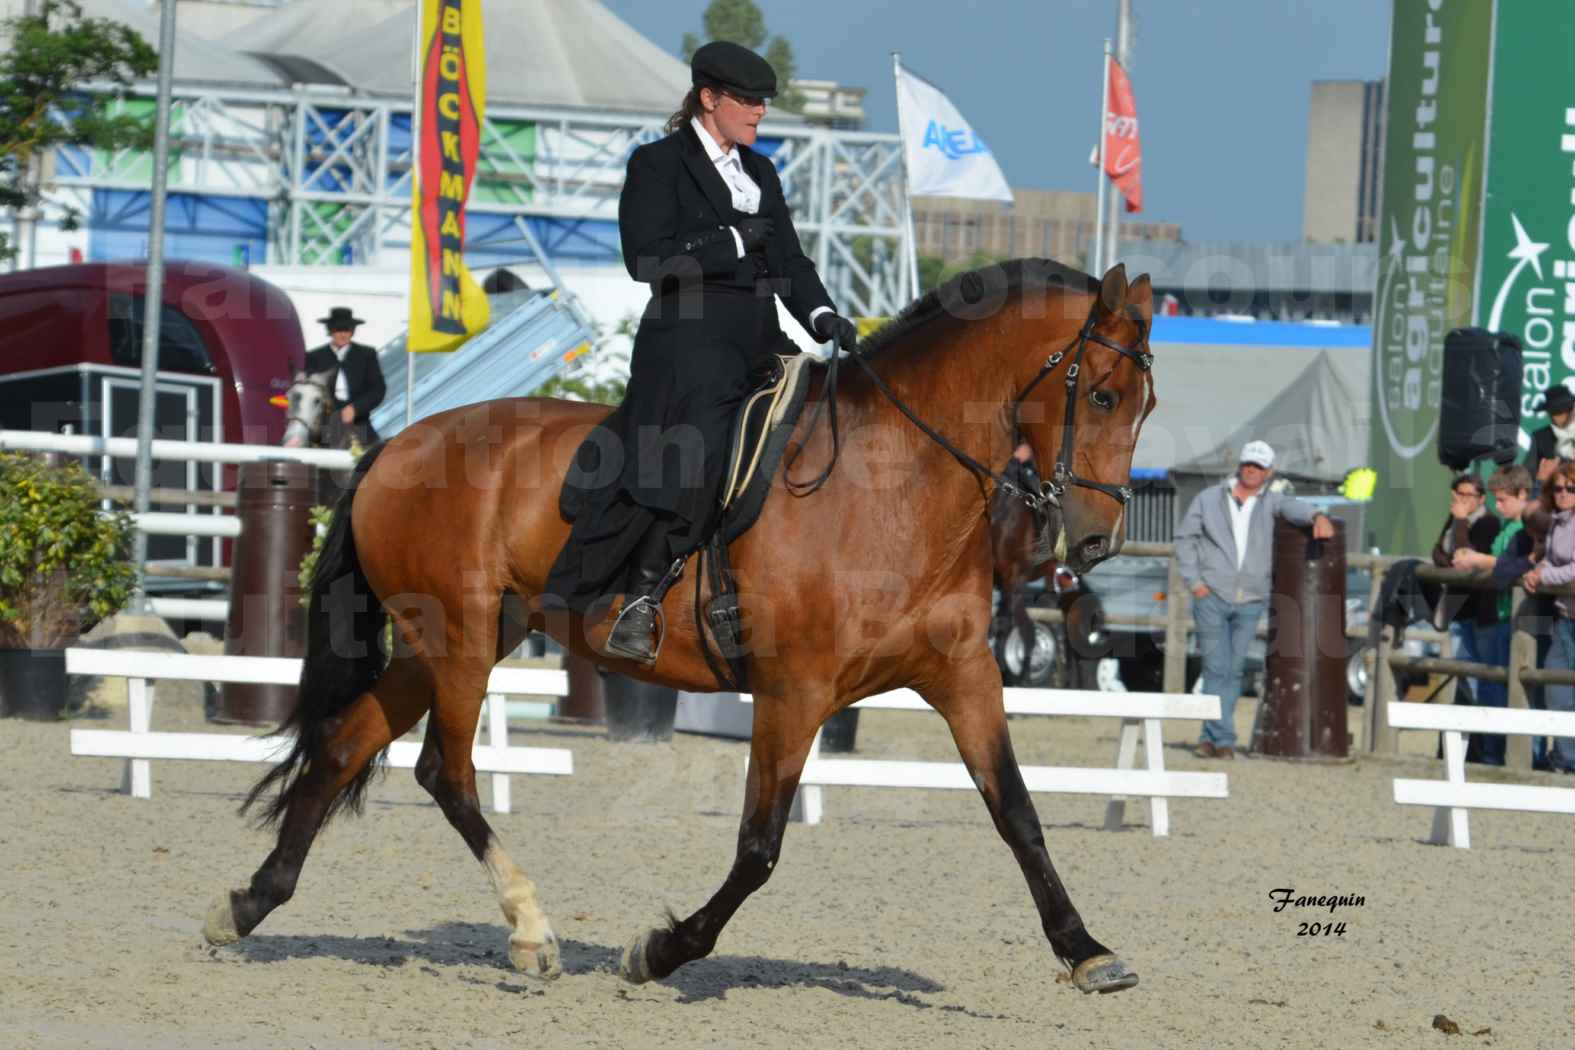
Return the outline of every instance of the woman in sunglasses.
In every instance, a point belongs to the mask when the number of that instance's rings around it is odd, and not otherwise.
[[[1522,579],[1526,589],[1533,593],[1538,587],[1575,583],[1575,462],[1561,459],[1544,488],[1545,493],[1551,492],[1554,515],[1543,561]],[[1550,669],[1575,670],[1575,598],[1561,595],[1555,599],[1557,615],[1554,619],[1551,648],[1545,664]],[[1575,774],[1575,738],[1553,738],[1547,753],[1548,768],[1555,771]],[[1549,684],[1545,689],[1546,707],[1551,710],[1575,711],[1575,686]]]
[[[777,91],[776,74],[764,59],[738,44],[717,40],[696,50],[691,63],[692,87],[667,124],[668,136],[632,151],[618,209],[623,261],[634,280],[651,285],[651,297],[636,333],[625,400],[592,443],[601,451],[581,449],[579,469],[595,479],[572,499],[573,528],[544,589],[581,614],[621,595],[612,629],[600,646],[606,654],[647,663],[655,659],[661,584],[675,561],[704,543],[715,523],[732,422],[756,372],[774,355],[798,352],[779,326],[776,299],[813,338],[856,350],[857,328],[837,313],[812,263],[802,250],[774,164],[752,148],[769,98]]]

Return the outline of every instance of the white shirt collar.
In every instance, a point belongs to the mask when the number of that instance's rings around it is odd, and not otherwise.
[[[691,118],[691,125],[701,142],[713,164],[718,164],[724,159],[730,159],[742,165],[736,145],[731,149],[724,152],[711,134],[697,118]]]

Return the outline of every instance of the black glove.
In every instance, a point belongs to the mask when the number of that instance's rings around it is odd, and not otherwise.
[[[857,327],[853,322],[833,312],[828,312],[819,316],[816,321],[817,334],[822,341],[834,341],[841,350],[850,353],[856,353],[859,345],[859,335]]]
[[[761,250],[774,230],[773,220],[768,217],[756,217],[740,221],[736,226],[746,254]]]

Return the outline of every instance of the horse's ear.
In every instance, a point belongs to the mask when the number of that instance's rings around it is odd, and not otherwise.
[[[1107,271],[1102,280],[1100,292],[1100,299],[1106,313],[1117,314],[1124,308],[1128,300],[1129,289],[1124,264],[1118,263]]]
[[[1128,289],[1127,300],[1128,306],[1136,308],[1145,325],[1153,320],[1153,296],[1150,276],[1145,273],[1131,283]]]

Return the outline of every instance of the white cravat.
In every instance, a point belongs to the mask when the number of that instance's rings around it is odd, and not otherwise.
[[[341,405],[348,404],[351,398],[347,379],[344,368],[344,359],[351,345],[347,343],[344,347],[331,346],[339,365],[335,385],[335,398]]]
[[[758,213],[761,201],[761,189],[742,167],[741,157],[736,145],[724,152],[698,118],[693,118],[691,123],[706,150],[709,157],[728,186],[733,206],[738,211],[752,215]]]

